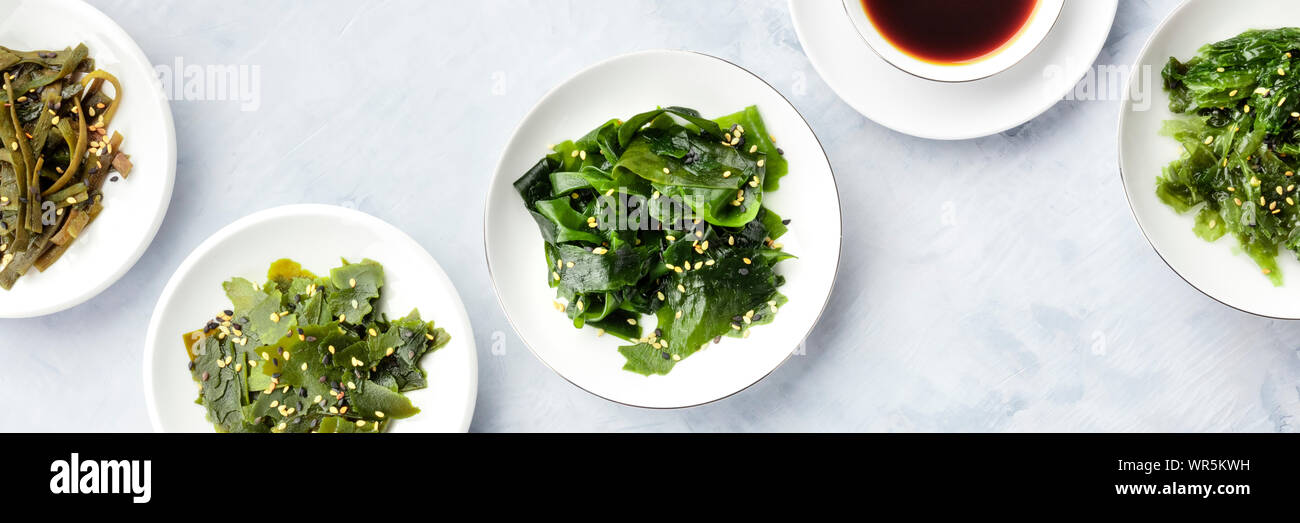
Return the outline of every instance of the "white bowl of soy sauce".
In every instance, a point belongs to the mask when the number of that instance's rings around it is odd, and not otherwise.
[[[1052,30],[1061,14],[1066,0],[847,0],[842,0],[847,14],[867,45],[884,60],[900,70],[924,79],[942,82],[969,82],[993,76],[1010,68],[1031,54]]]

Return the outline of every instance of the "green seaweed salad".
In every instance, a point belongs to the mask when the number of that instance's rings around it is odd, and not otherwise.
[[[259,287],[238,277],[222,284],[233,307],[218,314],[202,328],[185,335],[184,344],[190,360],[189,368],[201,391],[197,402],[206,408],[208,418],[219,432],[243,433],[290,432],[350,433],[383,431],[391,420],[410,417],[419,411],[402,393],[426,387],[426,375],[418,364],[423,356],[444,346],[450,339],[445,331],[421,319],[418,310],[401,319],[391,320],[373,309],[384,283],[383,266],[370,260],[350,264],[346,260],[327,277],[317,277],[292,260],[278,260],[268,269],[268,282]]]
[[[588,325],[632,343],[618,348],[627,361],[623,369],[645,375],[669,373],[680,360],[727,336],[748,337],[752,326],[769,323],[786,299],[778,290],[785,279],[773,270],[778,263],[791,257],[778,241],[790,223],[763,205],[764,193],[777,189],[789,166],[754,106],[713,121],[688,108],[668,107],[605,123],[578,140],[563,142],[513,184],[544,236],[548,281],[557,291],[556,309],[565,312],[577,328]],[[657,329],[643,333],[642,315],[656,315]]]
[[[1204,46],[1196,57],[1184,63],[1172,57],[1163,71],[1164,86],[1171,96],[1170,110],[1184,117],[1166,122],[1162,133],[1181,141],[1185,154],[1165,168],[1156,185],[1160,199],[1180,213],[1199,207],[1194,232],[1204,240],[1214,241],[1230,232],[1275,286],[1283,282],[1275,259],[1281,246],[1300,256],[1300,212],[1294,176],[1300,151],[1300,28],[1270,30],[1252,30],[1230,39]]]

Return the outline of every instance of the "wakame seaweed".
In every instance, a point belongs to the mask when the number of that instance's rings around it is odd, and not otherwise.
[[[786,299],[778,290],[785,280],[773,268],[790,257],[779,241],[789,223],[762,204],[765,192],[776,190],[789,167],[754,107],[711,121],[690,108],[667,107],[635,115],[626,121],[610,120],[579,139],[561,143],[513,184],[542,232],[549,284],[557,290],[556,306],[579,328],[588,325],[632,343],[618,349],[626,359],[625,370],[647,375],[666,374],[681,360],[725,336],[748,337],[752,326],[769,323]],[[641,326],[644,315],[656,316],[656,328],[649,332]]]
[[[1166,167],[1155,188],[1160,199],[1179,213],[1197,210],[1194,232],[1205,241],[1215,241],[1230,232],[1275,286],[1283,282],[1275,259],[1282,247],[1300,256],[1300,210],[1297,205],[1295,173],[1300,144],[1300,27],[1269,30],[1250,30],[1236,37],[1201,47],[1198,55],[1185,63],[1171,57],[1162,73],[1165,88],[1171,96],[1170,110],[1183,117],[1166,122],[1161,133],[1179,140],[1185,150],[1181,157]]]
[[[133,167],[129,157],[121,151],[122,135],[108,131],[123,95],[122,87],[114,76],[96,68],[85,44],[60,51],[17,51],[0,46],[0,105],[0,271],[0,287],[7,290],[33,267],[43,272],[59,259],[102,210],[104,181],[128,177]],[[105,83],[114,87],[111,94],[104,90]]]
[[[384,269],[377,261],[347,262],[319,278],[291,260],[279,260],[270,266],[267,282],[260,287],[245,279],[235,278],[222,285],[233,307],[220,312],[202,328],[184,335],[184,345],[190,360],[189,369],[200,390],[198,399],[217,431],[231,433],[338,432],[383,432],[391,420],[410,417],[419,411],[403,393],[427,387],[426,374],[419,366],[422,357],[446,345],[451,338],[444,330],[422,320],[418,311],[393,321],[373,309],[384,284]]]

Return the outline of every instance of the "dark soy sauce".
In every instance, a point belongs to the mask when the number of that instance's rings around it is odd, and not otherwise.
[[[996,52],[1017,37],[1033,14],[1039,0],[861,0],[871,22],[886,40],[905,53],[927,62],[954,64],[974,61]]]

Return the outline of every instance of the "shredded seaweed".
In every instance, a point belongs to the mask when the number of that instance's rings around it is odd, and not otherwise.
[[[769,323],[786,298],[777,290],[785,281],[774,269],[777,263],[790,258],[779,241],[789,224],[763,205],[764,192],[776,189],[789,167],[754,106],[712,121],[690,108],[666,107],[606,123],[576,141],[564,141],[513,184],[538,226],[544,241],[548,280],[557,293],[556,309],[563,311],[578,329],[588,325],[632,343],[618,349],[626,358],[625,370],[646,375],[669,373],[678,362],[725,336],[748,337],[751,326]],[[646,332],[641,323],[645,315],[657,316],[656,329]]]
[[[1194,232],[1205,241],[1215,241],[1230,233],[1275,286],[1284,280],[1276,260],[1281,247],[1300,255],[1300,212],[1295,175],[1300,144],[1300,27],[1269,30],[1250,30],[1236,37],[1201,47],[1199,54],[1186,62],[1171,57],[1163,71],[1164,86],[1171,98],[1170,109],[1181,117],[1166,122],[1161,133],[1180,141],[1185,153],[1166,167],[1157,181],[1156,192],[1160,199],[1179,213],[1197,211]]]

